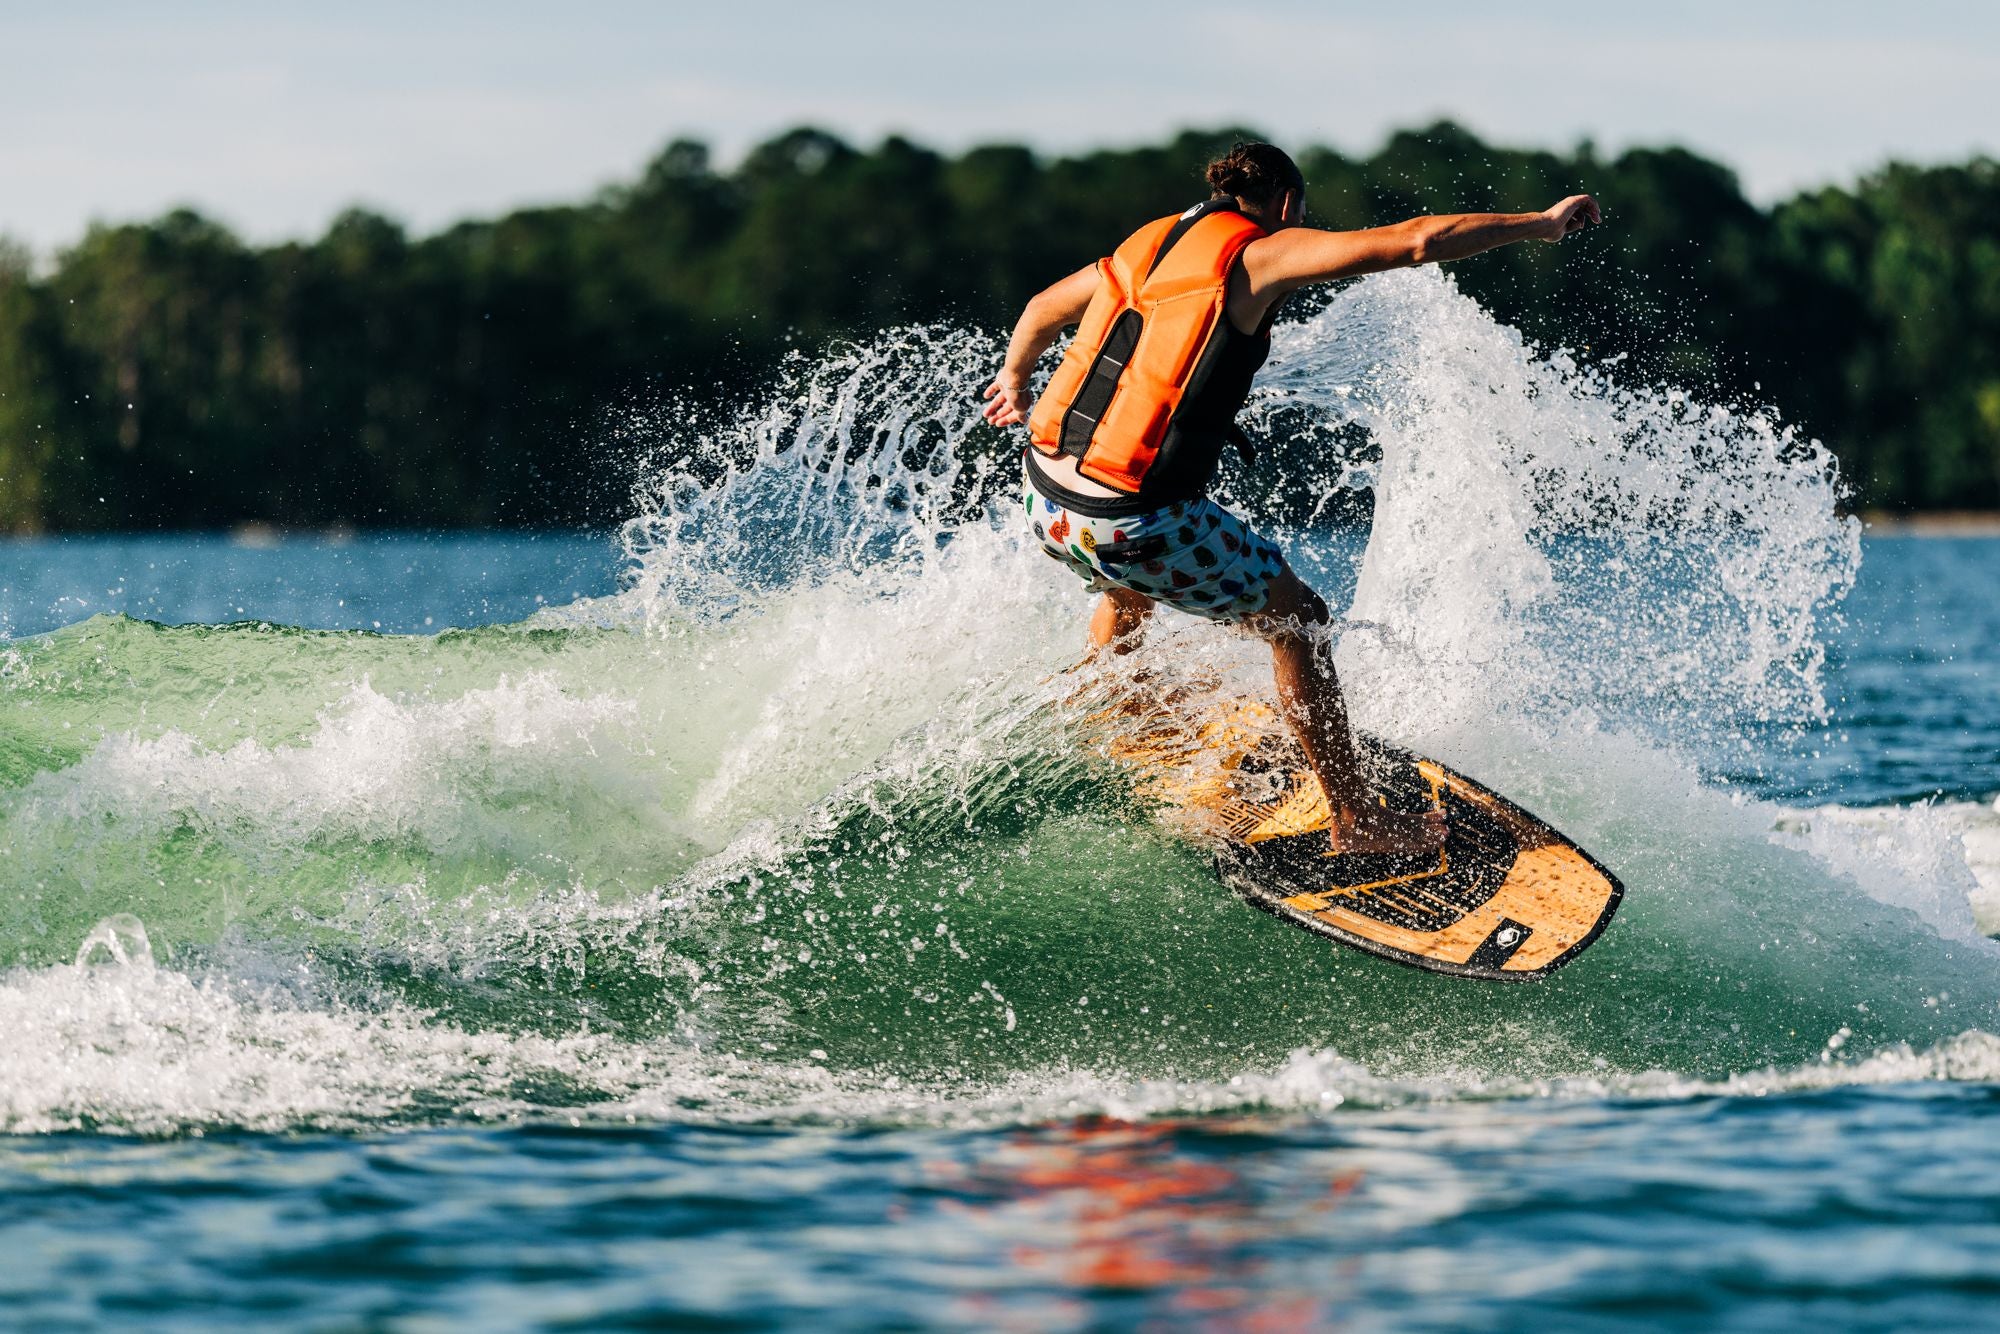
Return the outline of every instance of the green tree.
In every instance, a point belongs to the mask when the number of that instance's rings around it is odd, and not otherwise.
[[[33,281],[30,257],[23,248],[0,239],[0,531],[34,532],[46,523],[50,501],[48,490],[61,479],[54,475],[64,413],[57,392],[58,380],[49,350],[49,322],[45,313],[46,295]]]
[[[610,516],[621,486],[604,415],[618,404],[741,398],[788,350],[910,319],[1004,324],[1033,291],[1106,253],[1137,224],[1203,197],[1202,165],[1250,130],[1190,130],[1162,143],[1045,158],[1020,145],[986,145],[949,157],[897,136],[865,149],[806,126],[775,137],[723,171],[699,142],[673,140],[631,181],[574,205],[531,208],[413,238],[392,218],[351,210],[317,239],[252,248],[192,211],[90,232],[40,277],[17,250],[0,250],[0,527],[11,529],[220,525],[252,518],[299,524],[532,524]],[[1509,247],[1453,266],[1457,282],[1541,344],[1627,358],[1623,372],[1732,401],[1772,403],[1833,445],[1866,503],[1896,506],[2000,505],[2000,171],[1987,159],[1932,169],[1890,165],[1849,189],[1823,189],[1759,210],[1725,167],[1677,147],[1636,148],[1605,161],[1588,142],[1566,152],[1501,148],[1448,121],[1394,134],[1367,158],[1303,147],[1311,221],[1338,227],[1375,226],[1421,212],[1533,208],[1580,189],[1601,195],[1611,225],[1562,247]]]

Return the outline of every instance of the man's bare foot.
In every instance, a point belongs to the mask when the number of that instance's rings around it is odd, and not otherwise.
[[[1435,808],[1419,813],[1398,812],[1371,805],[1356,811],[1350,821],[1336,813],[1329,832],[1335,854],[1426,855],[1439,849],[1445,841],[1447,829],[1443,811]]]

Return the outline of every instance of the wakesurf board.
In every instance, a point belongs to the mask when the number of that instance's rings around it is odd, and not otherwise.
[[[1142,788],[1188,815],[1215,844],[1215,865],[1223,882],[1249,903],[1295,926],[1397,963],[1454,976],[1499,981],[1538,981],[1576,958],[1605,931],[1622,897],[1622,885],[1606,867],[1538,817],[1462,773],[1364,734],[1355,740],[1371,789],[1386,807],[1411,811],[1442,807],[1448,823],[1447,841],[1437,853],[1419,857],[1335,852],[1329,831],[1331,810],[1319,783],[1275,709],[1253,698],[1211,700],[1191,715],[1178,708],[1105,710],[1094,716],[1109,755],[1139,770]]]

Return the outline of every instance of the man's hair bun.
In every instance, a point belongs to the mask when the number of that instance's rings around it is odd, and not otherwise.
[[[1212,191],[1257,204],[1272,203],[1287,190],[1303,194],[1304,184],[1302,173],[1290,156],[1272,144],[1259,142],[1237,142],[1225,156],[1212,161],[1206,168],[1205,178]]]

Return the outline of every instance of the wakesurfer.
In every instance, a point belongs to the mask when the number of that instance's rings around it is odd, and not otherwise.
[[[1370,801],[1331,657],[1331,611],[1269,541],[1207,495],[1226,443],[1249,447],[1235,420],[1269,351],[1271,326],[1285,297],[1300,287],[1404,267],[1459,259],[1522,240],[1556,241],[1602,218],[1590,195],[1574,195],[1538,213],[1427,215],[1385,227],[1338,232],[1303,226],[1305,182],[1293,159],[1271,144],[1248,142],[1207,166],[1210,200],[1135,231],[1113,255],[1064,278],[1030,300],[1013,331],[1001,370],[985,392],[984,419],[1000,428],[1028,421],[1032,446],[1024,451],[1024,512],[1040,544],[1103,594],[1089,624],[1092,650],[1131,648],[1157,603],[1254,633],[1271,645],[1279,704],[1330,802],[1332,844],[1337,851],[1418,855],[1439,847],[1446,833],[1442,812],[1402,813]],[[1065,328],[1075,325],[1077,335],[1038,403],[1028,387],[1035,364]]]

